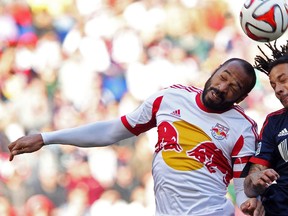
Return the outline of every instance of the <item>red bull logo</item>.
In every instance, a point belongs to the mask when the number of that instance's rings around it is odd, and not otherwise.
[[[224,140],[222,139],[227,138],[229,130],[230,129],[218,123],[213,127],[212,126],[211,133],[212,135],[215,139],[220,140]]]
[[[183,150],[181,146],[179,145],[178,140],[178,135],[177,131],[172,125],[167,122],[163,122],[159,125],[158,130],[158,132],[160,135],[157,143],[155,147],[156,147],[155,153],[156,151],[157,153],[161,150],[164,149],[164,151],[175,151],[179,153],[180,152]]]
[[[162,122],[158,127],[158,133],[159,135],[157,144],[155,146],[155,152],[157,153],[161,152],[163,159],[167,165],[174,169],[182,171],[190,171],[200,169],[205,166],[211,174],[217,173],[222,175],[223,181],[226,185],[228,185],[232,176],[232,169],[222,151],[213,143],[211,138],[200,128],[196,126],[183,121],[177,121],[172,123],[166,122]],[[221,126],[223,125],[217,124],[213,129],[215,134],[223,139],[227,136],[229,129]]]
[[[192,158],[193,158],[202,163],[206,166],[210,173],[215,173],[218,169],[223,175],[223,182],[228,186],[229,183],[232,177],[232,169],[227,159],[223,154],[221,149],[217,148],[215,144],[211,142],[204,142],[189,151],[187,151],[187,155]]]

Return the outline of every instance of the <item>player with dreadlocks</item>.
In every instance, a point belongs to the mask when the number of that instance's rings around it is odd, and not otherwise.
[[[266,118],[260,133],[260,138],[255,156],[250,159],[251,165],[249,174],[246,178],[244,183],[246,196],[254,196],[261,195],[264,208],[265,206],[266,215],[270,216],[272,215],[283,216],[288,214],[288,132],[288,41],[278,49],[275,42],[273,45],[269,43],[264,44],[272,51],[271,59],[266,55],[258,45],[258,47],[264,56],[255,56],[255,68],[269,76],[270,83],[277,97],[284,107],[277,111],[268,114]]]

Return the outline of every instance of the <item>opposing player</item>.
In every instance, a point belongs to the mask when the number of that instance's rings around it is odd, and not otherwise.
[[[53,144],[68,144],[83,147],[89,147],[106,146],[144,132],[154,127],[158,129],[158,141],[155,147],[155,152],[152,167],[156,205],[156,215],[167,216],[196,215],[201,216],[234,215],[234,206],[230,200],[226,198],[227,187],[231,179],[234,178],[237,203],[243,212],[252,215],[264,215],[264,209],[260,202],[255,198],[250,199],[245,195],[243,185],[244,181],[243,170],[247,161],[255,152],[255,146],[257,138],[257,127],[255,122],[244,114],[243,110],[236,104],[243,100],[255,85],[256,79],[254,68],[245,60],[233,58],[218,67],[206,83],[203,91],[193,86],[187,87],[179,85],[175,85],[157,92],[145,101],[133,112],[118,119],[93,123],[74,128],[25,136],[11,143],[9,147],[11,153],[10,160],[16,155],[36,151],[46,145]]]
[[[288,77],[288,40],[286,45],[281,46],[281,50],[276,47],[276,41],[273,46],[269,43],[266,44],[272,52],[272,57],[269,57],[260,49],[264,56],[256,56],[255,60],[256,68],[269,76],[270,83],[274,91],[276,96],[285,107],[277,111],[268,114],[261,130],[260,139],[255,157],[252,157],[250,161],[253,163],[250,170],[250,175],[245,180],[245,191],[248,196],[254,196],[261,195],[266,212],[268,216],[272,215],[283,216],[287,215],[288,209],[288,153],[287,148],[288,130]]]

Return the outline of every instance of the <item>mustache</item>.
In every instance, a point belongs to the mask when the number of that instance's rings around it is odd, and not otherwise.
[[[222,99],[220,100],[224,100],[224,93],[213,87],[211,87],[210,86],[209,91],[213,90],[218,97]]]
[[[282,102],[284,101],[287,96],[288,98],[288,94],[284,94],[286,95],[282,95],[279,99],[281,103]]]

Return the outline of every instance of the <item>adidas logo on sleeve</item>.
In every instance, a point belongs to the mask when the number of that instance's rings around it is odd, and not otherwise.
[[[279,132],[278,137],[284,136],[288,135],[288,130],[285,128]]]

